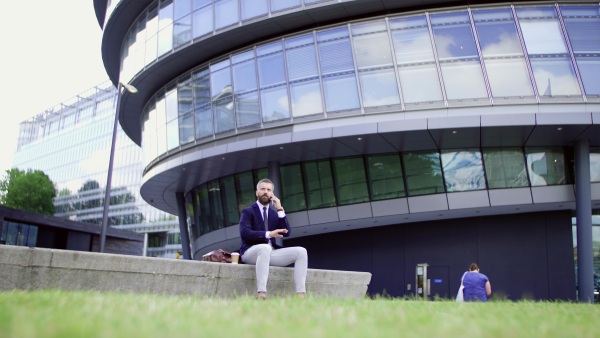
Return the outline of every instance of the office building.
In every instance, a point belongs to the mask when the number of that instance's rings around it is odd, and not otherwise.
[[[20,124],[17,148],[13,160],[13,166],[22,170],[32,169],[44,171],[57,187],[57,196],[55,200],[55,216],[81,222],[100,225],[102,221],[103,205],[110,147],[115,114],[116,89],[107,81],[53,107],[25,121]],[[146,234],[144,250],[144,255],[160,257],[175,257],[177,251],[181,250],[178,222],[176,216],[161,211],[147,204],[140,196],[140,189],[142,168],[141,150],[119,129],[118,136],[109,210],[109,225],[117,229],[130,230]]]
[[[428,263],[432,294],[451,298],[458,288],[460,276],[471,262],[477,262],[491,279],[498,298],[575,299],[578,291],[587,298],[593,281],[593,262],[599,270],[598,211],[600,204],[600,8],[596,1],[537,1],[253,0],[94,0],[98,21],[103,30],[102,57],[113,85],[132,83],[139,91],[136,95],[124,91],[118,113],[123,132],[144,151],[140,196],[158,209],[179,217],[183,254],[195,260],[215,248],[234,250],[240,246],[238,223],[241,209],[255,201],[255,183],[264,176],[273,179],[293,229],[286,245],[304,245],[309,251],[309,267],[368,271],[373,274],[369,293],[403,296],[415,293],[415,264]]]

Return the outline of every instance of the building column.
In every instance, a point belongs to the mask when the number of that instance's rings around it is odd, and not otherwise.
[[[180,233],[180,239],[181,237],[183,259],[191,260],[190,250],[189,235],[187,223],[187,216],[186,209],[185,200],[184,196],[182,192],[177,192],[176,195],[178,214]]]
[[[575,145],[575,188],[576,192],[577,252],[577,257],[578,297],[580,302],[594,303],[593,257],[592,222],[590,166],[589,140],[578,140]]]
[[[268,164],[268,173],[269,179],[273,182],[274,188],[274,193],[276,197],[282,198],[281,197],[280,170],[279,162],[269,161]],[[283,246],[283,238],[274,238],[277,245]],[[282,204],[285,209],[285,201],[282,200]]]

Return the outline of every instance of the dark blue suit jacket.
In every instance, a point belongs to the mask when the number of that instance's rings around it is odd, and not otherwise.
[[[255,244],[267,244],[270,240],[274,249],[278,249],[282,246],[277,245],[274,237],[268,240],[265,236],[264,222],[262,216],[262,210],[255,202],[242,211],[239,222],[241,242],[240,255],[243,255],[245,251]],[[268,232],[277,229],[288,229],[287,233],[282,235],[287,238],[292,232],[286,217],[280,219],[277,212],[273,207],[269,206],[267,210],[268,214]]]

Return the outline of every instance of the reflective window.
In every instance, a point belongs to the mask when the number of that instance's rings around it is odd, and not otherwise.
[[[600,149],[590,149],[590,174],[591,182],[600,182]]]
[[[505,9],[473,10],[473,15],[481,49],[493,97],[527,96],[532,97],[534,93],[530,81],[527,68],[510,7]]]
[[[554,96],[581,95],[580,91],[561,30],[556,11],[554,7],[517,7],[517,13],[529,56],[540,98],[544,96],[549,97]]]
[[[158,46],[157,55],[160,56],[168,52],[172,49],[173,45],[173,4],[171,0],[161,1],[161,4],[158,16]]]
[[[159,155],[165,153],[167,150],[166,122],[166,105],[165,100],[164,93],[160,93],[158,97],[157,97],[155,109],[156,109],[156,115],[157,131],[156,135],[157,139],[157,152]]]
[[[404,163],[405,173],[408,195],[413,196],[440,193],[445,193],[440,162],[440,155],[436,152],[408,152],[401,155]]]
[[[210,205],[212,218],[209,226],[211,230],[215,230],[220,229],[224,227],[224,215],[223,211],[225,210],[223,206],[223,201],[221,196],[221,192],[218,180],[213,180],[208,183],[207,188],[208,189],[209,205]]]
[[[211,105],[210,104],[211,100],[210,89],[210,82],[209,71],[205,68],[193,73],[194,104],[195,106],[195,118],[196,138],[199,139],[212,135],[213,129]]]
[[[235,181],[233,176],[228,176],[220,180],[220,184],[219,188],[222,196],[222,200],[224,213],[224,226],[229,226],[240,223],[239,222],[238,199],[236,189]]]
[[[0,244],[22,246],[35,247],[37,243],[38,226],[6,221],[3,221],[0,225],[1,232],[0,239]]]
[[[212,94],[214,113],[214,127],[215,133],[219,133],[233,130],[235,126],[233,101],[231,77],[230,62],[228,58],[227,60],[214,64],[210,66],[211,94]]]
[[[281,194],[280,198],[285,202],[285,212],[293,212],[307,209],[306,205],[302,175],[300,163],[280,167],[281,187]]]
[[[215,29],[219,29],[233,24],[239,21],[238,4],[238,0],[214,0],[215,12]]]
[[[447,192],[465,191],[486,189],[484,173],[483,169],[481,152],[477,150],[464,150],[460,151],[442,151],[441,158],[445,182]]]
[[[193,24],[192,35],[194,39],[209,33],[213,32],[213,7],[212,3],[208,3],[193,12],[192,17]]]
[[[283,56],[282,43],[278,40],[277,42],[261,46],[256,49],[259,76],[261,108],[263,116],[263,122],[267,122],[285,119],[290,117],[288,96],[287,91]]]
[[[237,127],[240,128],[260,124],[260,113],[258,99],[256,68],[256,64],[254,56],[254,51],[251,50],[232,56],[232,70],[235,108],[237,113]]]
[[[210,225],[215,223],[212,222],[212,214],[208,192],[207,185],[205,184],[200,186],[197,192],[198,193],[199,209],[199,222],[201,231],[200,232],[201,234],[205,234],[213,230]]]
[[[250,205],[256,201],[256,185],[254,180],[252,171],[249,171],[241,173],[235,175],[235,180],[236,190],[238,198],[238,211],[240,215],[244,208]]]
[[[146,26],[146,38],[145,53],[144,64],[147,65],[153,62],[157,58],[158,54],[158,9],[155,3],[149,7],[148,13],[148,18]]]
[[[386,26],[385,21],[377,21],[373,22],[352,25],[352,31],[357,65],[359,72],[359,76],[363,101],[363,106],[368,107],[384,106],[398,104],[400,103],[399,93],[395,73],[393,66],[392,53]]]
[[[368,179],[371,196],[371,200],[380,200],[404,197],[405,193],[402,170],[400,162],[400,157],[397,153],[392,155],[375,155],[367,157],[368,173]]]
[[[313,209],[327,207],[332,207],[336,205],[336,200],[331,169],[331,165],[329,160],[324,160],[320,161],[308,162],[302,164],[304,176],[304,181],[306,185],[307,193],[306,192],[307,205],[309,209]]]
[[[434,35],[434,39],[442,73],[446,94],[448,100],[459,100],[468,99],[487,98],[487,94],[470,21],[466,12],[457,12],[455,13],[448,13],[431,15],[431,23]]]
[[[443,101],[442,92],[439,83],[439,79],[435,61],[427,23],[425,16],[415,16],[417,17],[397,18],[389,20],[396,60],[398,64],[398,73],[401,83],[402,93],[405,104],[421,102],[428,102]]]
[[[341,158],[333,160],[333,167],[338,205],[344,205],[365,202],[369,201],[369,196],[363,159],[362,157],[356,157],[354,158]]]
[[[595,95],[600,95],[600,64],[600,13],[597,6],[563,6],[561,10],[569,37],[586,93],[588,96]]]
[[[194,115],[192,111],[191,111],[179,117],[179,141],[181,145],[194,141],[195,133],[194,119]]]
[[[318,78],[318,69],[313,34],[308,34],[302,36],[286,39],[285,42],[287,65],[292,103],[292,113],[294,117],[323,113],[323,109],[320,85]]]
[[[483,149],[483,156],[489,189],[528,187],[528,182],[527,173],[525,167],[525,159],[524,154],[521,148],[504,148],[502,149]]]
[[[271,11],[275,12],[281,10],[299,6],[301,5],[301,0],[271,0]]]
[[[240,0],[241,4],[241,9],[242,13],[241,14],[242,20],[253,18],[264,15],[268,14],[268,0]]]
[[[531,186],[541,186],[565,184],[567,183],[564,153],[563,149],[559,148],[526,148],[527,165]]]
[[[319,60],[323,77],[326,110],[330,112],[360,108],[354,70],[354,65],[347,27],[343,27],[330,30],[318,32],[317,36],[319,52]]]

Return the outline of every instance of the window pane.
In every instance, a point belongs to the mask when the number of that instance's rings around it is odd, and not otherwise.
[[[390,44],[386,26],[384,21],[378,21],[362,24],[356,24],[352,25],[353,41],[358,69],[364,69],[377,67],[390,66],[393,64]]]
[[[600,52],[600,16],[597,6],[563,6],[561,9],[569,37],[575,56],[581,78],[587,95],[600,95],[600,81],[596,80],[600,77],[600,59],[598,55]]]
[[[257,199],[255,194],[256,190],[256,186],[254,182],[252,171],[247,171],[239,174],[235,174],[235,178],[236,188],[238,199],[238,211],[241,215],[242,210],[256,201]]]
[[[258,101],[258,93],[256,91],[241,95],[235,95],[235,100],[237,116],[237,127],[241,128],[250,126],[260,124],[260,115]]]
[[[533,96],[533,91],[526,66],[524,56],[517,33],[511,10],[507,9],[479,10],[472,11],[474,18],[481,49],[485,62],[487,72],[493,96],[498,97],[521,96]]]
[[[433,102],[443,100],[437,69],[435,63],[421,65],[400,67],[398,71],[401,82],[402,93],[404,98],[404,103]]]
[[[591,149],[590,158],[590,174],[591,182],[600,182],[600,149]]]
[[[512,148],[508,149],[484,149],[483,152],[486,173],[489,189],[527,187],[528,183],[527,174],[525,168],[524,156],[523,151],[519,148]]]
[[[256,72],[255,62],[254,58],[249,60],[235,64],[232,66],[234,86],[235,93],[239,93],[257,89]]]
[[[178,84],[178,88],[177,93],[178,97],[177,102],[178,100],[178,111],[180,115],[187,113],[193,108],[193,98],[191,80],[188,76],[188,78],[182,81]]]
[[[531,58],[531,65],[533,69],[535,79],[540,96],[555,96],[560,95],[564,96],[569,95],[581,95],[580,90],[570,59],[566,58]]]
[[[212,113],[210,104],[203,107],[197,108],[195,110],[195,119],[196,135],[196,139],[201,139],[205,137],[211,136],[213,132]]]
[[[199,71],[194,72],[193,77],[194,84],[193,85],[195,107],[200,107],[210,103],[210,79],[208,70],[206,68]]]
[[[531,183],[531,186],[541,186],[552,185],[567,184],[565,166],[564,153],[561,148],[526,148],[527,160],[527,166]]]
[[[280,120],[290,118],[288,97],[287,94],[287,88],[284,86],[280,86],[278,87],[261,90],[261,103],[263,118],[263,122],[266,122]]]
[[[567,49],[561,31],[557,15],[554,7],[517,7],[517,13],[528,53],[531,54],[567,54]]]
[[[208,195],[208,190],[206,185],[202,185],[198,190],[199,210],[200,217],[199,218],[200,222],[201,236],[213,230],[210,226],[212,218],[212,214],[210,206],[210,203]]]
[[[441,68],[444,80],[444,84],[448,100],[474,99],[479,98],[487,98],[487,94],[480,66],[479,61],[474,60],[472,61],[466,61],[445,63],[441,63]]]
[[[195,133],[194,122],[194,116],[192,112],[188,112],[187,114],[180,117],[179,120],[179,130],[180,144],[185,144],[194,140]]]
[[[189,15],[179,20],[174,23],[174,47],[178,47],[183,45],[191,41],[192,37],[192,17],[193,16]]]
[[[293,7],[300,6],[301,4],[301,0],[271,0],[271,11],[273,12]]]
[[[402,170],[400,162],[400,157],[397,153],[392,155],[374,155],[367,158],[369,174],[369,181],[371,196],[371,200],[380,200],[404,197],[405,193]]]
[[[292,97],[292,108],[293,116],[296,117],[317,114],[323,113],[323,109],[321,97],[320,85],[318,80],[314,80],[310,81],[300,82],[289,85]]]
[[[293,212],[307,209],[305,200],[304,189],[300,164],[295,164],[293,165],[283,166],[280,168],[281,182],[281,198],[285,205],[286,212]]]
[[[238,0],[215,0],[215,28],[218,29],[228,26],[235,23],[239,21],[238,4]]]
[[[258,47],[256,51],[258,59],[259,83],[261,88],[272,85],[281,84],[286,81],[285,74],[283,56],[281,42],[278,42],[267,45]]]
[[[175,148],[179,146],[179,132],[178,119],[175,119],[167,124],[167,150],[170,150]]]
[[[231,74],[229,64],[229,59],[224,61],[210,66],[211,72],[210,78],[211,86],[211,93],[213,101],[218,100],[222,98],[227,96],[231,96],[232,91],[231,80]]]
[[[307,204],[309,209],[313,209],[327,207],[332,207],[336,205],[336,200],[330,163],[328,159],[323,161],[309,162],[303,163],[304,180],[306,184],[307,192]]]
[[[220,190],[223,196],[224,226],[230,226],[239,223],[239,215],[237,201],[237,195],[235,187],[234,175],[226,177],[220,180]]]
[[[224,228],[223,200],[221,196],[221,191],[218,180],[215,180],[208,183],[208,187],[209,206],[211,209],[212,216],[209,227],[212,231]]]
[[[346,110],[359,108],[359,102],[356,84],[356,79],[354,74],[348,74],[350,75],[345,75],[329,77],[323,79],[324,90],[325,96],[326,110],[330,112]]]
[[[216,102],[212,105],[214,106],[215,116],[214,123],[215,121],[215,133],[219,133],[234,130],[235,126],[234,114],[232,97],[231,95]]]
[[[169,122],[176,118],[179,115],[178,110],[178,99],[177,88],[167,88],[167,92],[165,98],[165,106],[166,118],[166,122]]]
[[[251,18],[257,17],[262,15],[266,15],[268,12],[268,0],[241,0],[242,21]]]
[[[318,76],[318,71],[316,57],[316,53],[314,43],[313,35],[305,35],[298,37],[285,40],[288,72],[289,80],[292,81]]]
[[[338,204],[342,205],[365,202],[369,201],[368,190],[366,181],[364,164],[361,156],[356,158],[350,158],[334,159],[333,164],[335,179]]]
[[[342,72],[354,71],[354,66],[349,38],[347,28],[339,28],[317,33],[321,71],[323,75]]]
[[[400,104],[399,94],[396,79],[395,73],[393,69],[381,70],[360,72],[359,74],[364,107],[373,107]]]
[[[210,5],[202,8],[198,10],[193,13],[193,39],[209,33],[213,31],[213,7],[211,3]]]
[[[402,157],[404,165],[407,188],[409,196],[414,196],[439,193],[445,193],[439,155],[437,152],[410,152],[408,153],[403,153]]]
[[[443,151],[441,157],[444,174],[445,183],[447,192],[465,191],[486,189],[484,174],[482,163],[482,156],[480,152],[475,150],[465,150],[463,151]]]

